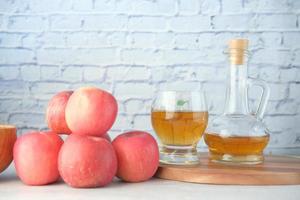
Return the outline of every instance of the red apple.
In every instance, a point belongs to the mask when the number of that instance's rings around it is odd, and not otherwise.
[[[75,91],[70,98],[67,104],[66,111],[66,121],[69,127],[74,134],[78,134],[96,136],[100,136],[105,134],[112,126],[116,118],[118,108],[116,99],[109,93],[103,90],[93,87],[82,87]]]
[[[67,184],[73,187],[80,188],[102,187],[110,183],[115,175],[117,170],[117,159],[113,148],[110,142],[100,137],[86,136],[81,135],[71,134],[67,139],[61,149],[59,155],[58,163],[60,175]]]
[[[141,131],[133,131],[124,133],[118,136],[113,140],[112,144],[116,152],[118,160],[118,167],[117,176],[121,179],[128,182],[138,182],[145,181],[151,178],[155,173],[158,167],[159,163],[159,151],[157,143],[155,139],[149,133]]]
[[[58,180],[59,176],[57,159],[60,148],[63,144],[63,140],[55,133],[51,132],[41,132],[35,131],[23,135],[18,138],[14,146],[13,153],[14,162],[17,174],[22,181],[26,184],[31,185],[43,185],[47,184],[52,183]]]
[[[65,118],[65,109],[68,101],[73,92],[74,91],[62,91],[51,98],[51,100],[49,101],[46,113],[46,120],[49,128],[53,131],[57,133],[64,134],[71,134],[71,130],[68,127]]]
[[[13,147],[15,142],[17,138],[16,131],[16,127],[11,125],[0,125],[0,173],[6,169],[9,166],[13,159]]]

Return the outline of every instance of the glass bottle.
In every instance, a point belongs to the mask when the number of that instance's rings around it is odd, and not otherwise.
[[[208,145],[210,153],[210,159],[214,161],[230,163],[255,164],[263,162],[263,149],[267,146],[269,139],[269,135],[266,127],[262,120],[269,96],[269,88],[264,81],[256,79],[249,78],[247,73],[248,45],[248,40],[244,39],[234,39],[229,42],[229,48],[228,53],[230,64],[227,86],[225,108],[224,113],[216,118],[210,123],[204,136],[205,142]],[[256,113],[250,113],[248,105],[248,88],[254,85],[260,87],[262,90],[261,98]]]

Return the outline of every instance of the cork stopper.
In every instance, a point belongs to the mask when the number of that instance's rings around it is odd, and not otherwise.
[[[229,41],[229,47],[230,49],[234,49],[247,50],[248,48],[248,40],[246,39],[233,39]]]
[[[229,55],[231,64],[240,65],[244,64],[245,60],[245,52],[247,51],[248,47],[248,43],[249,43],[247,39],[233,39],[229,41]]]

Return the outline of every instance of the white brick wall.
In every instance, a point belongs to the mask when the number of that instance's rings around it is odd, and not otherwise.
[[[44,112],[49,98],[58,91],[76,88],[83,85],[94,85],[110,91],[118,98],[119,108],[119,117],[110,133],[114,136],[124,130],[143,129],[152,132],[149,116],[152,98],[158,90],[167,87],[202,88],[207,92],[208,105],[211,116],[222,112],[224,100],[224,83],[227,64],[226,58],[222,53],[229,39],[236,37],[246,37],[250,39],[252,59],[250,59],[249,73],[268,82],[272,90],[265,121],[272,134],[272,138],[268,149],[277,152],[300,153],[300,15],[300,4],[298,0],[220,0],[216,1],[206,0],[51,0],[44,1],[33,0],[0,0],[0,122],[17,124],[20,133],[32,129],[45,129]],[[259,91],[254,89],[250,92],[251,102],[254,103]]]

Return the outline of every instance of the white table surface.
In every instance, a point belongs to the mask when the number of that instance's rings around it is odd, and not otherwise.
[[[0,200],[68,200],[88,200],[99,199],[107,200],[114,199],[118,200],[123,199],[134,199],[141,200],[145,199],[154,200],[160,199],[164,200],[169,199],[187,200],[191,199],[204,200],[234,200],[232,199],[242,200],[246,199],[253,200],[278,200],[300,200],[300,185],[282,186],[238,186],[218,185],[196,184],[170,181],[154,178],[149,181],[140,183],[125,183],[116,179],[115,181],[106,187],[102,188],[88,189],[75,189],[68,186],[61,181],[52,185],[42,186],[27,186],[22,183],[15,174],[13,164],[7,170],[0,175]]]

